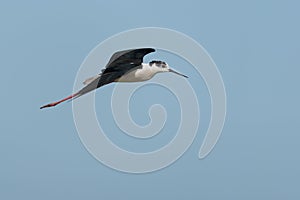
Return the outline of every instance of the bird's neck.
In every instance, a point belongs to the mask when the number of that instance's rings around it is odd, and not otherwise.
[[[151,71],[151,72],[153,75],[157,73],[161,72],[160,68],[157,67],[149,64],[150,63],[142,63],[142,69],[144,70]]]
[[[141,66],[142,64],[142,68],[150,68],[151,67],[149,63],[142,63]]]

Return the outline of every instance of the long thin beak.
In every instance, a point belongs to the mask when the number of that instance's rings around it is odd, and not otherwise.
[[[171,72],[184,77],[187,78],[189,77],[187,76],[182,74],[172,69],[169,69],[169,72]]]

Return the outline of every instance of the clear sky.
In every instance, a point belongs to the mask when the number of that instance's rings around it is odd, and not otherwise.
[[[0,199],[149,199],[299,199],[300,157],[299,132],[300,128],[299,85],[300,62],[299,57],[300,48],[299,1],[193,1],[171,2],[154,1],[94,1],[8,1],[0,3],[1,104],[0,149]],[[206,49],[215,61],[222,75],[226,88],[228,104],[227,120],[221,138],[212,153],[203,160],[198,160],[197,155],[204,136],[200,131],[191,147],[180,159],[171,166],[157,172],[138,175],[122,173],[106,167],[91,156],[80,141],[73,120],[71,104],[67,103],[51,110],[39,110],[39,106],[52,100],[56,100],[71,93],[76,73],[83,60],[92,49],[103,40],[122,31],[145,26],[155,26],[169,28],[182,32],[192,37]],[[113,84],[97,91],[97,109],[106,129],[114,130],[110,137],[118,144],[134,151],[143,151],[152,150],[168,141],[173,135],[167,135],[146,144],[131,141],[120,133],[108,116],[104,116],[100,106],[109,105],[109,97]],[[135,102],[140,102],[147,97],[158,96],[156,100],[142,104],[136,103],[146,112],[149,104],[173,98],[160,87],[149,86],[148,94],[142,91],[136,95]],[[204,130],[210,116],[204,114],[210,111],[204,106],[209,102],[204,85],[200,85],[197,94],[202,99],[201,108],[203,113]],[[132,108],[133,117],[138,123],[147,124],[149,118]],[[178,63],[169,55],[159,52],[151,58],[165,59],[170,63]],[[175,99],[171,104],[164,104],[166,109],[174,112],[174,120],[178,120]],[[187,64],[175,68],[193,78],[193,75]],[[166,133],[175,127],[167,121]],[[157,96],[157,91],[165,95]]]

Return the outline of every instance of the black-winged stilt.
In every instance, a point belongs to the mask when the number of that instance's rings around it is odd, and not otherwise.
[[[152,61],[149,63],[143,63],[143,57],[148,54],[156,50],[152,48],[142,48],[138,49],[132,49],[120,51],[113,54],[105,68],[101,72],[101,73],[84,81],[85,87],[84,87],[76,93],[56,102],[50,103],[39,108],[42,109],[48,107],[52,107],[67,100],[76,98],[85,94],[95,89],[110,83],[115,82],[139,82],[148,80],[152,78],[156,74],[162,72],[172,72],[179,75],[183,76],[187,78],[188,77],[175,71],[168,66],[168,64],[162,61]]]

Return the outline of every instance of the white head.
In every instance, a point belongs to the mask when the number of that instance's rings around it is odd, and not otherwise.
[[[149,64],[149,65],[156,73],[163,72],[171,72],[184,77],[187,78],[188,78],[187,76],[175,71],[176,70],[171,69],[166,62],[160,61],[154,61],[156,60],[152,61]]]

